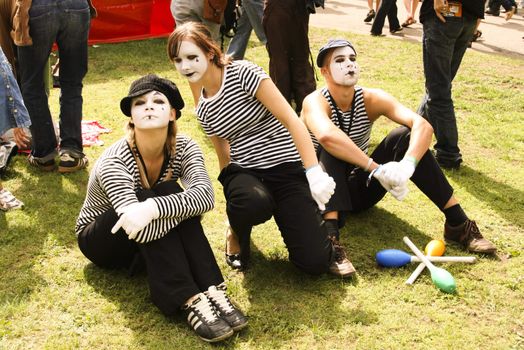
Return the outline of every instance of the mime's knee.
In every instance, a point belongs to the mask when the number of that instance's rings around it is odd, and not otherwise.
[[[301,270],[306,273],[313,275],[319,275],[328,272],[331,261],[331,256],[332,254],[331,249],[325,249],[321,250],[319,249],[318,251],[300,255],[290,256],[290,261]]]
[[[242,193],[228,198],[227,209],[228,216],[234,216],[242,218],[252,223],[253,225],[263,223],[271,218],[274,208],[274,202],[271,196],[264,189],[254,186],[251,191]]]

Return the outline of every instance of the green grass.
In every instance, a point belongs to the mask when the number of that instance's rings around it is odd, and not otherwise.
[[[421,248],[433,238],[442,238],[443,216],[413,185],[406,201],[400,203],[388,196],[376,207],[362,214],[350,216],[341,235],[359,276],[347,281],[329,276],[311,277],[300,272],[287,261],[287,253],[273,221],[253,229],[253,267],[246,275],[229,270],[223,259],[225,205],[220,184],[215,179],[216,209],[204,216],[204,226],[233,298],[250,315],[250,328],[220,345],[210,346],[201,341],[190,331],[182,317],[166,318],[151,304],[145,276],[128,277],[123,271],[105,271],[91,264],[78,250],[73,228],[85,194],[88,171],[63,176],[56,173],[46,174],[29,169],[24,157],[16,157],[4,179],[4,185],[26,203],[26,210],[0,213],[0,349],[199,349],[203,348],[278,349],[524,349],[524,73],[521,59],[468,51],[453,87],[459,126],[460,144],[466,161],[460,171],[445,171],[469,217],[476,220],[484,235],[498,245],[500,258],[480,257],[475,265],[443,264],[455,277],[458,287],[457,295],[448,295],[437,291],[426,271],[412,287],[403,284],[416,265],[398,269],[382,269],[374,261],[375,252],[385,248],[407,249],[401,241],[406,234]],[[177,75],[165,52],[165,39],[90,47],[90,64],[84,91],[84,120],[97,120],[114,131],[101,136],[106,146],[85,148],[92,164],[104,149],[122,136],[126,119],[119,110],[119,102],[134,79],[150,71],[177,81],[187,103],[178,129],[196,139],[205,152],[207,166],[213,179],[217,178],[217,161],[211,146],[195,120],[188,84]],[[362,70],[361,86],[384,88],[412,109],[416,108],[423,92],[423,74],[420,44],[312,28],[310,35],[313,54],[328,37],[346,37],[356,45]],[[252,41],[246,57],[267,69],[268,60],[265,48]],[[394,125],[388,121],[378,121],[374,129],[371,142],[376,145]],[[50,99],[53,114],[57,115],[58,90],[54,89]],[[447,255],[465,255],[459,250],[448,246]]]

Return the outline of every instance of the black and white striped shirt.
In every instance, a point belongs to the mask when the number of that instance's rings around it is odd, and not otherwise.
[[[344,112],[334,105],[329,97],[329,92],[327,87],[322,88],[321,92],[328,102],[331,109],[331,119],[334,124],[348,135],[353,142],[365,153],[367,154],[370,141],[370,136],[373,123],[370,121],[365,109],[362,87],[355,86],[354,100],[355,98],[353,122],[351,122],[351,110]],[[318,140],[312,135],[315,148],[317,148],[319,144]],[[340,125],[337,113],[338,108],[338,115],[341,115],[342,126]],[[351,128],[349,131],[350,125],[351,124]]]
[[[179,193],[152,198],[158,205],[160,216],[149,224],[138,234],[136,241],[140,243],[148,242],[162,237],[171,229],[184,220],[196,216],[213,209],[214,205],[214,194],[210,179],[205,167],[202,151],[196,143],[187,136],[177,135],[176,140],[176,154],[172,155],[158,181],[163,181],[171,168],[172,174],[171,180],[179,180],[184,191]],[[117,211],[122,208],[138,201],[136,192],[143,189],[140,179],[140,173],[131,149],[125,139],[121,139],[106,150],[96,162],[90,174],[85,201],[78,217],[75,230],[78,234],[97,217],[111,208]]]
[[[246,168],[254,168],[263,169],[270,168],[283,163],[300,161],[300,157],[289,132],[265,107],[255,96],[260,84],[263,79],[269,79],[268,75],[259,67],[247,61],[235,61],[225,67],[222,85],[218,93],[209,98],[200,97],[197,109],[198,120],[208,136],[216,136],[228,140],[230,147],[231,162]]]

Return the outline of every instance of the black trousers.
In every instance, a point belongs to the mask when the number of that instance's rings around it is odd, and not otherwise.
[[[326,212],[333,211],[339,211],[339,225],[342,226],[348,212],[358,212],[368,209],[380,201],[387,192],[382,186],[379,181],[373,178],[367,187],[366,184],[369,173],[363,170],[332,156],[320,146],[317,152],[320,163],[329,175],[334,178],[336,185],[335,192],[326,206]],[[431,152],[427,151],[421,159],[411,179],[420,190],[441,210],[452,196],[453,190]],[[405,154],[409,145],[410,135],[410,129],[404,126],[400,126],[389,133],[376,148],[371,155],[375,162],[382,164],[392,161],[400,161]]]
[[[314,69],[310,62],[310,48],[308,35],[309,21],[309,14],[304,0],[266,0],[262,22],[267,40],[266,46],[270,60],[269,65],[270,77],[288,102],[295,101],[296,111],[301,112],[303,99],[316,88]]]
[[[333,247],[325,229],[323,220],[316,204],[312,198],[304,171],[300,163],[285,163],[269,169],[246,169],[234,164],[230,164],[220,172],[219,180],[223,185],[225,197],[227,201],[226,209],[230,225],[238,237],[241,247],[241,258],[243,262],[248,263],[250,251],[249,246],[252,227],[268,220],[273,216],[288,249],[290,261],[300,269],[311,274],[319,274],[327,272],[332,260]]]
[[[141,244],[129,239],[123,228],[115,234],[111,234],[111,229],[119,218],[113,208],[99,216],[79,234],[78,239],[79,248],[86,257],[95,264],[103,268],[128,268],[139,253],[146,265],[150,292],[153,303],[166,315],[173,315],[192,296],[206,290],[210,285],[218,285],[224,281],[221,273],[200,222],[200,217],[193,217],[182,222],[161,238],[147,243]],[[141,202],[152,197],[166,195],[182,191],[181,187],[174,181],[169,181],[160,184],[151,190],[140,191],[137,196]]]

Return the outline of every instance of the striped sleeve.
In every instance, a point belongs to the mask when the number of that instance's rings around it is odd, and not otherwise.
[[[173,180],[181,180],[184,191],[166,196],[160,196],[152,198],[157,204],[159,209],[159,218],[154,220],[138,233],[136,241],[140,243],[145,243],[163,237],[170,230],[181,222],[192,217],[200,215],[214,208],[214,193],[209,176],[204,164],[203,154],[197,144],[192,140],[185,136],[177,136],[176,154],[170,159],[169,166],[173,172]]]
[[[177,150],[180,154],[180,181],[185,191],[171,195],[153,198],[159,207],[160,219],[172,217],[180,220],[202,214],[214,208],[214,193],[209,176],[205,168],[203,154],[199,147],[194,141],[191,140],[184,145],[184,150]]]
[[[269,79],[269,77],[265,71],[260,67],[248,61],[242,61],[243,65],[239,65],[238,72],[240,83],[243,90],[252,96],[255,96],[256,93],[260,84],[263,79]]]
[[[187,136],[177,135],[176,152],[169,160],[168,165],[161,176],[161,181],[166,179],[167,174],[171,173],[173,182],[180,180],[185,190],[182,192],[166,196],[153,197],[159,208],[160,217],[151,221],[144,229],[139,232],[135,240],[139,243],[145,243],[161,238],[181,222],[192,217],[200,215],[214,208],[214,193],[209,176],[205,167],[203,155],[197,144]],[[112,208],[116,211],[138,201],[136,192],[143,190],[135,160],[125,140],[121,140],[105,151],[95,164],[90,176],[86,197],[78,218],[75,230],[78,234],[99,216]]]
[[[119,158],[115,157],[109,157],[102,160],[96,170],[99,183],[102,190],[106,195],[116,212],[129,205],[138,201],[135,191],[135,183],[133,175],[129,170],[129,163],[134,164],[134,158],[133,160],[130,152],[128,157]]]

